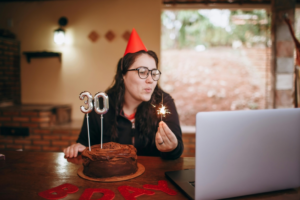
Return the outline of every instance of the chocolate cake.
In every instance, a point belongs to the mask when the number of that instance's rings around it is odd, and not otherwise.
[[[137,171],[137,157],[136,152],[137,152],[136,148],[132,145],[126,145],[113,142],[103,143],[103,148],[101,149],[99,144],[91,146],[91,151],[87,148],[82,152],[83,164],[84,167],[83,172],[85,175],[94,178],[105,178],[117,176],[121,176],[133,174]]]

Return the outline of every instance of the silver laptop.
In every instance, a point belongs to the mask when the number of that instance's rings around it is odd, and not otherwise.
[[[292,188],[296,188],[300,186],[300,109],[277,109],[273,110],[240,111],[206,112],[201,112],[196,115],[196,170],[183,170],[175,172],[166,172],[166,176],[182,189],[191,199],[201,200],[220,199],[248,195]],[[194,191],[194,195],[190,194],[193,187]],[[191,178],[193,173],[195,173],[194,180]]]

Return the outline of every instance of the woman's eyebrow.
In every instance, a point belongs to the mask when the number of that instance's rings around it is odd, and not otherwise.
[[[144,67],[148,69],[150,68],[145,66],[140,66],[137,68]],[[158,69],[156,67],[152,69]]]

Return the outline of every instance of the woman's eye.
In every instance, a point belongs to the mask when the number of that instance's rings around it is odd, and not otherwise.
[[[146,74],[147,72],[148,71],[144,69],[140,69],[139,72],[141,74]]]
[[[152,75],[153,78],[156,79],[160,77],[159,74],[156,74]]]

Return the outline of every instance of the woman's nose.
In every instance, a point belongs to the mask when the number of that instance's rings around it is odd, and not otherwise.
[[[153,81],[151,73],[149,73],[147,78],[146,79],[147,84],[148,83],[152,83]]]

